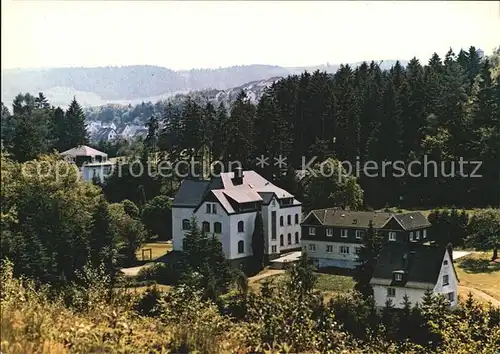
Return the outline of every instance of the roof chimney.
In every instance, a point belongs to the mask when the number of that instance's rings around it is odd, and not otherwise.
[[[241,167],[237,167],[236,169],[235,167],[233,182],[234,185],[241,185],[243,182],[243,171]]]

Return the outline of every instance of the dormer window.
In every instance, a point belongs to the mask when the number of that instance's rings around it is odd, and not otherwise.
[[[342,229],[341,232],[341,237],[343,238],[347,238],[348,234],[348,230],[346,229]]]
[[[396,241],[396,232],[389,232],[389,241]]]
[[[326,231],[326,235],[330,237],[333,236],[333,229],[331,228],[327,228]]]
[[[395,273],[394,276],[394,280],[397,281],[402,281],[403,277],[404,276],[400,273]]]

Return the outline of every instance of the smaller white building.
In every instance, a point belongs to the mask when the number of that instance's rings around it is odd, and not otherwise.
[[[429,288],[435,294],[443,295],[449,300],[452,307],[456,306],[458,298],[457,287],[459,281],[454,266],[453,261],[448,248],[441,246],[414,244],[390,243],[383,248],[377,262],[370,284],[373,290],[376,307],[384,307],[389,298],[395,308],[403,308],[404,296],[408,296],[411,306],[422,303],[422,299],[425,293]]]
[[[67,161],[74,163],[80,169],[81,176],[84,181],[91,181],[96,179],[102,182],[112,174],[114,164],[108,160],[107,154],[92,148],[85,145],[82,145],[63,152],[60,155]]]

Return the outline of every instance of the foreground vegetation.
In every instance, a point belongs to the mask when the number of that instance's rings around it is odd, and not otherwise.
[[[325,305],[320,294],[312,289],[315,282],[309,271],[303,266],[288,271],[283,282],[276,285],[265,281],[259,293],[248,292],[236,286],[226,295],[215,301],[204,298],[198,288],[186,285],[175,287],[166,292],[153,288],[141,293],[114,292],[110,294],[106,285],[110,280],[98,272],[88,270],[82,274],[86,287],[72,285],[57,295],[49,286],[38,287],[33,281],[13,277],[12,266],[5,262],[2,266],[1,326],[2,338],[1,351],[12,354],[90,352],[125,353],[170,353],[189,352],[212,353],[245,353],[250,351],[273,352],[344,353],[425,353],[434,352],[451,353],[494,353],[500,340],[500,309],[480,307],[470,297],[456,311],[450,311],[443,299],[426,298],[420,307],[396,312],[386,309],[379,313],[374,310],[369,300],[364,300],[355,292],[335,296]]]

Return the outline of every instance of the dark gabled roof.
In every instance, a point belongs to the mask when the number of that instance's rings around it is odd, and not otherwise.
[[[408,212],[410,213],[394,214],[394,218],[400,223],[405,230],[411,230],[424,227],[429,227],[432,225],[425,216],[420,212]]]
[[[199,205],[203,198],[205,194],[210,183],[209,181],[197,180],[186,179],[182,181],[179,189],[175,196],[172,206],[177,207],[195,207]]]
[[[355,227],[358,228],[368,228],[370,220],[372,220],[374,228],[380,228],[388,221],[392,214],[383,212],[348,211],[338,208],[329,208],[327,209],[321,209],[313,210],[312,212],[318,219],[322,225],[329,226]]]
[[[276,194],[273,192],[258,192],[258,193],[261,197],[263,199],[263,203],[264,205],[268,205],[271,201],[273,197]]]
[[[389,243],[382,250],[379,256],[372,278],[391,280],[393,279],[393,272],[398,271],[404,271],[403,282],[391,283],[391,285],[404,285],[408,282],[412,282],[436,284],[445,254],[446,247],[442,246],[432,246],[419,244]]]
[[[419,212],[413,212],[397,214],[388,212],[369,211],[349,211],[338,208],[329,208],[323,209],[312,210],[311,213],[314,214],[323,226],[345,227],[368,228],[370,219],[373,223],[374,228],[381,228],[386,225],[393,216],[399,223],[404,230],[411,230],[424,227],[429,227],[431,225],[425,216]]]

